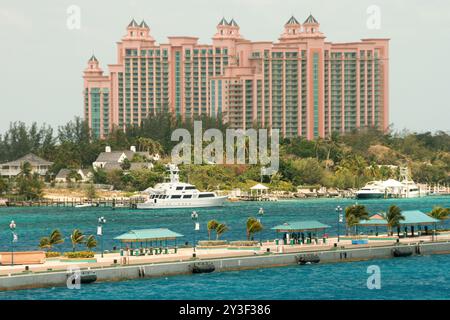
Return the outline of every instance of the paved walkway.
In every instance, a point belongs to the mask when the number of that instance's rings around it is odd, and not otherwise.
[[[139,256],[122,256],[118,253],[106,253],[102,259],[100,254],[95,255],[96,262],[73,262],[61,261],[58,259],[49,259],[43,264],[33,264],[27,265],[32,272],[40,272],[62,270],[67,270],[72,267],[87,268],[91,268],[110,267],[120,265],[146,264],[183,261],[188,261],[193,259],[193,248],[180,248],[175,254],[172,248],[168,254],[149,255]],[[251,256],[264,254],[269,250],[273,254],[331,250],[337,242],[337,237],[327,239],[326,244],[320,239],[318,244],[312,244],[278,245],[273,241],[268,241],[263,243],[259,250],[254,250],[237,248],[232,250],[226,248],[196,249],[196,255],[197,259],[203,259],[226,258]],[[350,240],[341,240],[338,244],[338,248],[359,248],[391,245],[397,242],[396,236],[385,239],[387,235],[379,235],[376,240],[369,240],[369,244],[356,245],[352,245]],[[0,275],[7,275],[25,272],[25,265],[19,265],[11,266],[3,264],[0,268]],[[399,239],[400,243],[405,243],[432,242],[432,236],[420,236],[422,237],[404,238]],[[436,236],[438,241],[450,241],[450,234]]]

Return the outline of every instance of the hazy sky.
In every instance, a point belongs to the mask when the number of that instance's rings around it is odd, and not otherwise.
[[[151,33],[157,42],[167,42],[167,36],[174,35],[198,36],[201,43],[210,43],[220,17],[234,17],[240,26],[242,35],[249,40],[276,40],[282,31],[284,24],[293,13],[301,23],[311,12],[321,24],[321,30],[331,42],[356,41],[362,38],[375,37],[390,38],[390,122],[399,130],[406,128],[419,131],[430,130],[450,130],[450,2],[438,0],[385,0],[343,0],[337,1],[327,0],[287,0],[283,1],[267,0],[127,0],[114,1],[54,0],[25,1],[21,0],[0,0],[0,132],[4,132],[11,121],[21,120],[28,123],[35,121],[52,125],[62,125],[77,115],[82,115],[82,72],[93,51],[100,61],[102,69],[107,70],[107,64],[116,63],[116,43],[125,33],[125,28],[133,17],[139,22],[144,18],[151,29]],[[67,26],[67,8],[76,4],[81,10],[81,29],[71,31]],[[367,8],[372,5],[378,5],[381,11],[381,29],[368,29],[366,22],[368,18]]]

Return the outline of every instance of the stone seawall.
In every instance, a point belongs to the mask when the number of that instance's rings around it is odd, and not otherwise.
[[[315,251],[296,253],[258,255],[252,256],[229,258],[220,258],[209,260],[196,260],[180,262],[122,266],[91,269],[97,276],[97,282],[112,281],[117,281],[141,278],[168,276],[192,273],[193,264],[199,261],[208,261],[214,264],[216,272],[285,266],[296,264],[298,256],[310,254],[318,255],[321,263],[346,262],[388,258],[393,258],[392,250],[395,248],[401,248],[410,247],[414,255],[446,254],[450,254],[450,242],[434,242],[432,243],[425,243],[405,245],[395,245],[380,247],[365,247],[340,249],[336,248],[326,251]],[[46,272],[44,273],[34,273],[19,275],[4,276],[0,278],[0,290],[14,290],[46,287],[65,286],[67,279],[67,272]]]

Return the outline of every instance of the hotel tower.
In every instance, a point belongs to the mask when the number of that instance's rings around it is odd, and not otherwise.
[[[139,125],[148,115],[165,111],[179,115],[185,119],[197,115],[219,116],[233,128],[249,129],[255,126],[280,129],[281,134],[286,137],[302,136],[308,139],[327,136],[334,132],[344,133],[360,127],[374,127],[384,130],[388,127],[389,95],[389,39],[363,39],[358,42],[334,43],[326,41],[317,21],[311,14],[302,24],[293,16],[287,21],[277,42],[267,41],[253,42],[242,37],[239,26],[233,18],[230,22],[224,18],[219,22],[211,44],[199,44],[197,37],[179,36],[168,37],[168,43],[157,44],[151,35],[149,26],[143,21],[139,24],[134,20],[128,25],[126,34],[117,45],[117,63],[108,65],[109,75],[104,74],[96,57],[91,57],[84,72],[84,115],[96,136],[104,138],[113,127],[125,128],[129,125]]]

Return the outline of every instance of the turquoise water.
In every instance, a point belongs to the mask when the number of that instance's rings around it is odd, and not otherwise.
[[[346,263],[298,266],[232,272],[179,276],[112,283],[100,283],[81,286],[80,290],[71,290],[64,287],[45,289],[37,289],[8,292],[0,292],[0,299],[167,299],[228,299],[232,300],[253,299],[370,299],[450,299],[450,276],[449,271],[450,255],[429,256]],[[377,265],[380,269],[380,289],[368,290],[367,285],[367,266]]]
[[[105,249],[109,249],[120,244],[112,238],[132,229],[161,227],[170,229],[185,235],[178,243],[187,241],[192,244],[194,233],[194,226],[190,216],[192,209],[144,210],[140,210],[101,208],[78,208],[37,207],[35,208],[0,208],[0,251],[10,250],[11,240],[11,234],[8,227],[11,220],[15,220],[19,239],[15,245],[18,250],[33,250],[38,249],[39,239],[50,234],[53,229],[59,228],[65,237],[65,243],[59,246],[59,250],[71,250],[70,239],[70,233],[75,228],[79,228],[86,234],[95,234],[98,217],[103,216],[108,220],[104,228],[104,241]],[[262,221],[266,228],[260,236],[264,239],[275,239],[276,233],[269,228],[287,221],[316,219],[331,226],[327,233],[335,236],[337,216],[334,210],[337,205],[346,206],[354,204],[356,200],[326,199],[304,200],[269,202],[254,202],[228,203],[224,208],[214,208],[198,209],[201,230],[196,233],[196,240],[207,239],[206,222],[211,219],[216,219],[227,224],[230,230],[221,237],[228,240],[245,239],[246,235],[245,226],[246,219],[251,215],[255,216],[261,206],[266,211]],[[386,210],[391,204],[395,204],[404,210],[417,209],[428,212],[436,205],[450,207],[450,197],[427,197],[429,198],[413,199],[368,200],[357,202],[367,206],[371,213],[376,213],[382,210]]]
[[[450,255],[442,255],[362,262],[289,267],[185,276],[85,285],[79,291],[60,288],[37,289],[9,292],[0,292],[0,299],[450,299],[450,280],[449,275]],[[160,210],[153,211],[103,208],[0,208],[0,251],[10,250],[11,236],[8,226],[11,219],[16,221],[19,240],[15,245],[18,250],[36,250],[40,237],[48,235],[54,228],[60,228],[67,241],[58,249],[71,250],[69,233],[75,228],[80,228],[85,234],[95,234],[98,216],[105,216],[107,220],[104,230],[105,250],[120,245],[112,238],[131,229],[165,227],[185,235],[181,242],[193,240],[193,226],[190,209]],[[265,209],[265,216],[261,219],[266,228],[262,234],[263,239],[275,238],[277,234],[269,228],[286,221],[315,219],[330,225],[329,235],[336,234],[336,214],[334,209],[337,205],[346,206],[353,204],[355,200],[318,199],[293,201],[228,203],[224,208],[198,209],[202,229],[196,233],[197,240],[207,239],[206,222],[211,219],[216,219],[227,224],[231,229],[222,237],[229,240],[246,238],[245,221],[251,214],[255,216],[261,206]],[[389,205],[396,204],[404,210],[418,209],[428,213],[435,205],[450,207],[450,197],[431,197],[419,199],[366,200],[357,202],[367,206],[372,214],[387,209]],[[366,285],[368,265],[378,265],[381,269],[382,290],[369,290]]]

